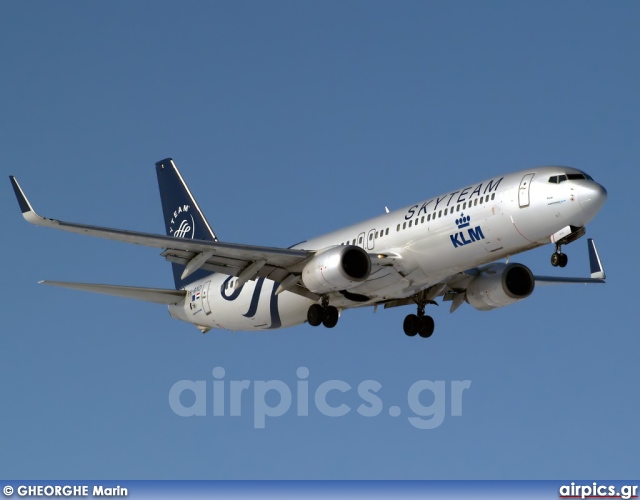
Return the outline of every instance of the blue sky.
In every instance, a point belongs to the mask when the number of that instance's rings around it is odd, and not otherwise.
[[[638,333],[636,310],[638,236],[633,223],[640,153],[640,32],[640,5],[636,2],[189,2],[3,2],[0,7],[0,145],[4,183],[0,196],[3,223],[0,358],[0,476],[10,478],[234,479],[238,478],[505,479],[638,477]],[[429,341],[404,337],[401,326],[406,309],[347,311],[333,332],[303,326],[267,333],[200,332],[169,317],[163,306],[39,286],[37,280],[53,279],[163,287],[172,286],[171,270],[155,250],[32,227],[22,220],[6,175],[16,175],[39,213],[60,219],[153,232],[164,231],[153,162],[173,156],[218,236],[225,241],[284,246],[393,209],[502,173],[547,164],[571,165],[585,170],[608,189],[610,199],[586,231],[595,238],[609,278],[606,286],[540,287],[524,302],[485,314],[465,305],[451,316],[446,305],[432,311],[437,331]],[[255,430],[250,399],[239,417],[179,417],[167,403],[171,387],[180,380],[205,380],[210,394],[214,367],[224,367],[226,380],[279,380],[295,389],[298,367],[308,367],[310,391],[329,380],[344,380],[354,389],[332,401],[353,407],[345,417],[328,417],[311,407],[308,417],[296,417],[294,409]],[[418,380],[444,381],[449,402],[452,381],[472,381],[463,398],[463,416],[450,415],[434,430],[418,430],[408,422],[407,389]],[[549,266],[550,246],[515,258],[541,274],[581,275],[588,271],[585,239],[565,247],[571,262],[563,271]],[[364,379],[380,382],[384,411],[376,417],[359,416],[356,388]],[[391,405],[401,406],[402,416],[389,416]]]

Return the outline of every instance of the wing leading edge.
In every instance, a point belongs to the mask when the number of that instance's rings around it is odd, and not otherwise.
[[[265,265],[260,270],[258,276],[280,281],[285,278],[292,272],[300,272],[302,264],[315,253],[310,251],[227,243],[194,239],[186,239],[169,236],[73,223],[43,217],[37,214],[15,178],[10,176],[12,185],[24,218],[32,224],[76,233],[145,246],[163,249],[162,255],[171,262],[187,263],[197,257],[206,254],[208,258],[202,264],[201,268],[236,276],[240,275],[244,269],[258,261],[265,261]]]

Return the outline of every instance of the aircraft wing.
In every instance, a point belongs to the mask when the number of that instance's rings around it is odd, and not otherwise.
[[[534,276],[536,285],[551,285],[567,283],[580,283],[584,284],[601,283],[605,283],[606,275],[596,248],[593,239],[589,238],[588,241],[588,247],[591,276],[589,278],[569,277]]]
[[[36,213],[15,178],[11,175],[10,179],[24,218],[32,224],[82,234],[151,247],[163,249],[162,255],[171,262],[186,264],[193,261],[198,257],[198,268],[239,277],[250,266],[260,262],[259,268],[249,279],[259,276],[282,282],[290,273],[300,272],[306,261],[314,255],[313,251],[277,248],[191,239],[174,238],[170,236],[123,230],[73,223],[42,217]],[[289,291],[299,291],[308,296],[309,291],[293,289]]]
[[[441,296],[443,301],[452,301],[450,312],[454,312],[465,300],[467,288],[473,279],[480,274],[492,271],[495,262],[484,266],[470,269],[450,276],[420,291],[415,295],[407,298],[385,301],[383,307],[388,308],[415,304],[418,299],[426,303],[438,304],[433,300]],[[604,284],[606,275],[593,239],[588,239],[588,247],[590,267],[590,277],[566,277],[540,276],[534,275],[535,285],[552,285],[573,283],[586,284]]]

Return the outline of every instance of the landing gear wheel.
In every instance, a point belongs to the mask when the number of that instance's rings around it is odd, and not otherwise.
[[[418,333],[422,338],[429,338],[433,334],[435,325],[432,317],[428,316],[423,316],[425,317],[419,318],[420,326]]]
[[[557,267],[560,265],[561,259],[561,254],[557,252],[554,252],[551,257],[551,264],[553,267]]]
[[[420,320],[417,315],[411,314],[406,316],[403,325],[403,329],[405,334],[412,337],[416,335],[420,329]]]
[[[327,306],[324,311],[325,315],[324,317],[323,324],[326,328],[332,328],[336,326],[339,318],[339,313],[337,308],[333,306]]]
[[[310,305],[307,315],[307,320],[310,325],[315,327],[320,325],[323,321],[325,314],[325,310],[321,305],[317,304]]]
[[[559,264],[558,265],[563,268],[566,267],[566,266],[568,262],[568,256],[565,254],[561,253],[560,256]]]

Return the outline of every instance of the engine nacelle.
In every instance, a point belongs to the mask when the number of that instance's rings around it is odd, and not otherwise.
[[[369,277],[371,270],[371,260],[366,251],[359,247],[350,245],[341,245],[329,249],[315,255],[311,261],[307,263],[303,269],[301,279],[306,288],[315,293],[321,294],[350,288],[364,281]]]
[[[533,275],[528,267],[517,263],[510,264],[496,263],[471,281],[466,292],[466,300],[470,305],[479,310],[486,311],[512,304],[529,296],[534,291],[535,281]]]

